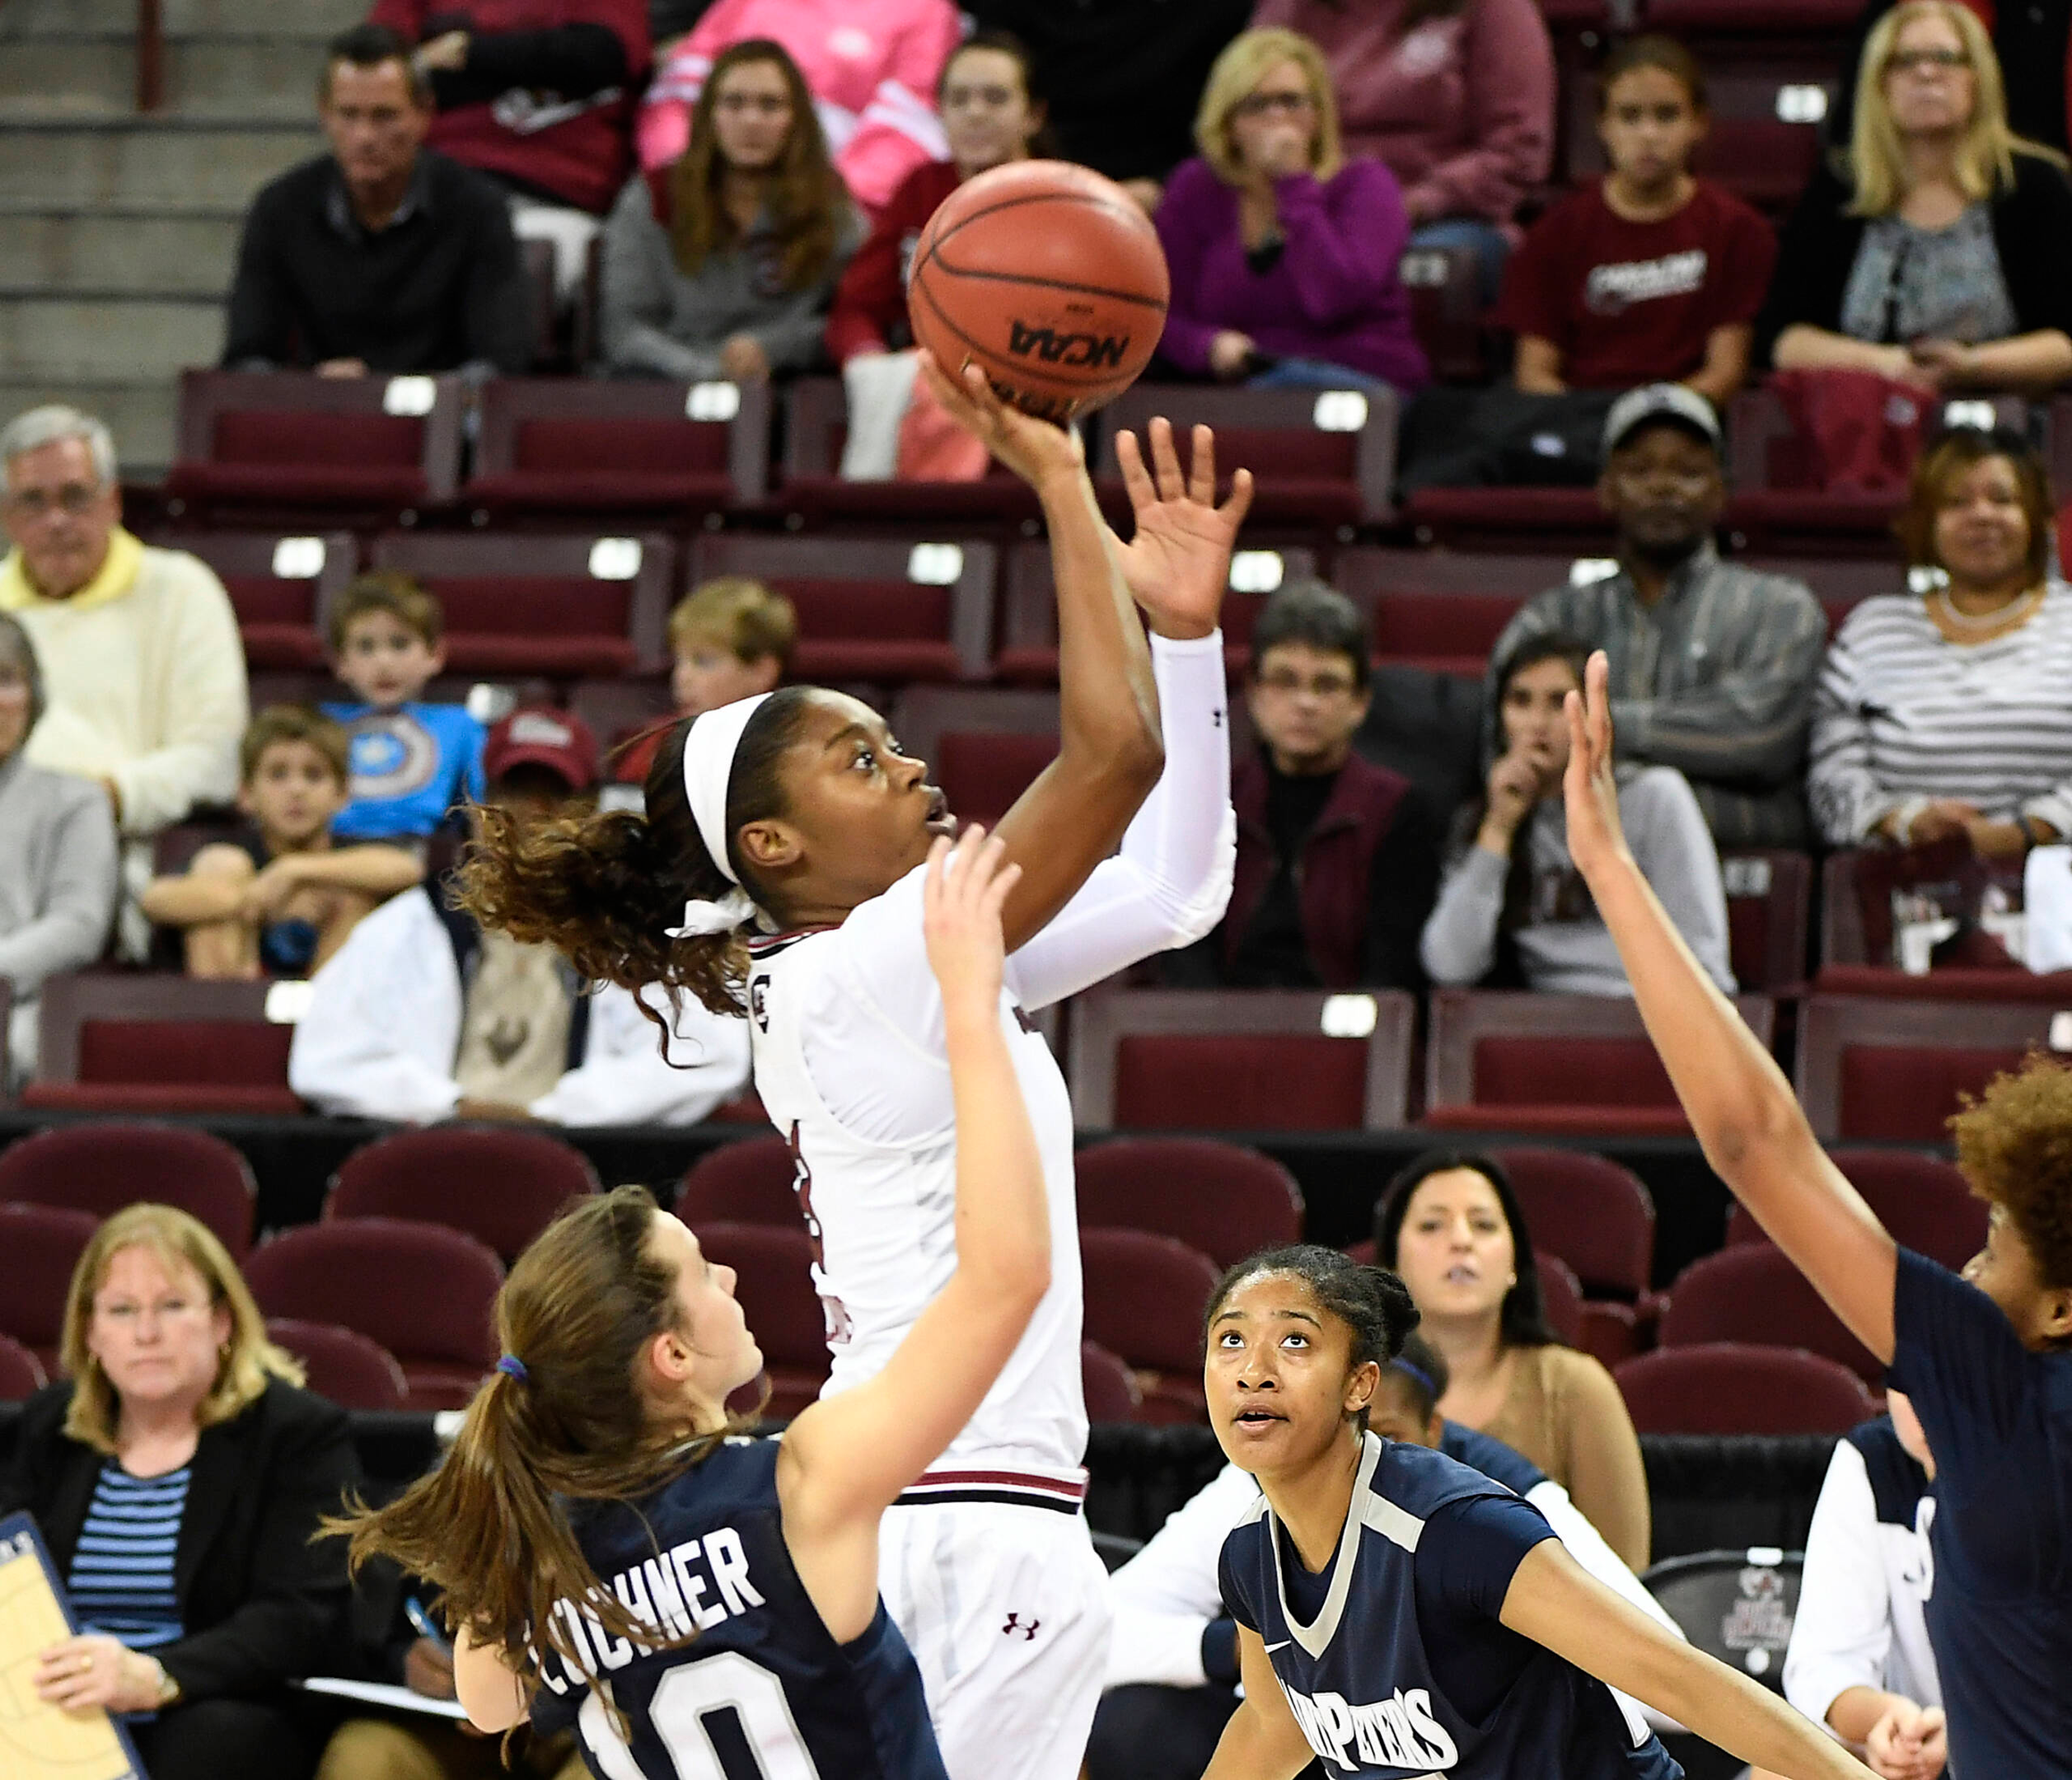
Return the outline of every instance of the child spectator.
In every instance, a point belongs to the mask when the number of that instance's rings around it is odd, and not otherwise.
[[[688,144],[676,161],[627,185],[606,227],[601,299],[604,357],[615,372],[690,380],[723,378],[742,383],[807,368],[821,358],[825,316],[844,265],[862,240],[864,225],[829,156],[828,145],[797,65],[779,44],[760,38],[732,45],[714,61],[692,113]]]
[[[204,846],[184,874],[156,878],[141,898],[144,914],[155,923],[182,930],[185,968],[195,978],[251,980],[264,976],[304,978],[336,952],[355,925],[383,901],[421,880],[423,867],[414,854],[381,844],[334,848],[330,826],[347,799],[348,742],[339,725],[306,708],[276,705],[260,711],[242,739],[238,805],[251,827],[235,840]]]
[[[1248,706],[1260,746],[1234,765],[1231,795],[1238,827],[1233,889],[1224,919],[1203,942],[1168,956],[1167,980],[1186,986],[1421,988],[1419,938],[1435,894],[1438,868],[1438,827],[1423,796],[1405,777],[1354,755],[1351,744],[1371,702],[1368,625],[1345,597],[1317,581],[1284,586],[1270,599],[1255,625]]]
[[[1527,635],[1500,661],[1494,678],[1502,753],[1490,770],[1485,794],[1462,813],[1448,869],[1422,937],[1423,963],[1434,982],[1462,986],[1486,981],[1557,993],[1624,996],[1632,992],[1617,951],[1567,850],[1561,782],[1569,750],[1563,700],[1582,687],[1588,646],[1555,632]],[[1673,767],[1625,765],[1618,770],[1620,806],[1637,862],[1693,952],[1720,990],[1733,993],[1724,893],[1715,848],[1690,785]]]
[[[693,997],[673,1009],[666,991],[587,986],[554,949],[484,928],[450,903],[443,884],[402,894],[366,922],[317,977],[289,1055],[290,1085],[325,1113],[425,1125],[449,1119],[542,1122],[570,1127],[694,1123],[746,1086],[750,1066],[746,1022],[712,1015]],[[586,724],[557,710],[522,707],[493,728],[485,741],[486,799],[529,822],[591,808],[596,787],[596,747]],[[657,1018],[670,1020],[667,1055]]]
[[[345,726],[350,745],[350,799],[331,826],[339,839],[364,840],[432,835],[459,800],[481,796],[483,727],[460,705],[419,702],[419,696],[445,666],[442,612],[437,598],[409,577],[395,571],[375,571],[359,576],[342,592],[331,616],[329,630],[335,672],[358,699],[325,704],[323,714]]]
[[[1201,155],[1174,171],[1154,218],[1171,270],[1172,297],[1160,352],[1183,372],[1267,386],[1424,386],[1429,375],[1397,269],[1409,229],[1397,180],[1380,162],[1348,159],[1341,151],[1331,77],[1315,44],[1291,30],[1244,32],[1218,56],[1203,96],[1195,130]]]
[[[1752,208],[1720,188],[1691,176],[1688,163],[1709,127],[1705,77],[1691,50],[1671,39],[1651,35],[1630,40],[1611,53],[1598,79],[1598,131],[1611,168],[1600,182],[1573,193],[1535,223],[1506,271],[1503,299],[1492,320],[1517,334],[1514,378],[1518,391],[1555,396],[1572,389],[1617,390],[1677,380],[1722,406],[1746,380],[1754,319],[1761,307],[1777,251],[1773,231]]]
[[[674,608],[668,621],[668,635],[675,660],[670,685],[676,710],[670,723],[774,689],[788,673],[797,626],[791,602],[750,577],[722,576],[702,583]],[[611,768],[615,783],[642,785],[668,724],[656,724],[615,752]]]

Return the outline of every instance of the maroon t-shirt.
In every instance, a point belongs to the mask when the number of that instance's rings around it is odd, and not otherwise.
[[[1621,388],[1686,377],[1701,367],[1710,332],[1719,326],[1752,323],[1766,296],[1777,249],[1773,229],[1754,209],[1719,188],[1700,180],[1690,200],[1672,217],[1644,223],[1624,221],[1608,208],[1598,183],[1574,192],[1536,222],[1508,263],[1494,324],[1550,341],[1562,353],[1561,377],[1573,388]]]

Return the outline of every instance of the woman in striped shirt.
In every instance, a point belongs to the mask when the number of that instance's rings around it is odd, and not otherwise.
[[[2044,465],[2016,434],[1965,429],[1950,433],[1916,465],[1910,503],[1898,525],[1911,567],[1939,571],[1943,583],[1925,593],[1874,597],[1852,611],[1831,647],[1815,696],[1808,790],[1816,822],[1830,845],[1922,844],[1962,835],[1983,860],[2016,861],[2031,847],[2072,833],[2072,590],[2050,572],[2051,503]]]
[[[15,1450],[0,1476],[0,1515],[23,1508],[35,1515],[82,1629],[43,1650],[32,1678],[39,1696],[63,1707],[126,1715],[152,1780],[304,1780],[318,1753],[287,1679],[330,1670],[343,1637],[348,1588],[339,1543],[310,1543],[322,1514],[336,1511],[358,1473],[344,1412],[298,1387],[302,1367],[267,1339],[260,1314],[224,1245],[192,1216],[164,1205],[134,1204],[102,1223],[80,1259],[69,1286],[60,1356],[67,1376],[25,1405]]]

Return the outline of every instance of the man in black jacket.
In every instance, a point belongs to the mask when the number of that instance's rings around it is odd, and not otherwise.
[[[260,191],[246,218],[231,297],[223,363],[231,369],[305,366],[330,376],[526,369],[529,358],[530,309],[504,194],[493,180],[422,145],[432,119],[429,95],[403,40],[388,27],[362,26],[344,32],[331,43],[318,96],[331,152],[292,168]]]

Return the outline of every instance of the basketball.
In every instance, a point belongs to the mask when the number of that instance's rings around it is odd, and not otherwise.
[[[966,181],[935,210],[916,244],[909,282],[909,311],[914,337],[953,377],[966,362],[979,365],[1004,401],[1059,424],[1111,400],[1130,386],[1144,370],[1162,332],[1170,288],[1167,269],[1158,235],[1143,210],[1116,184],[1087,168],[1054,161],[1023,161],[993,168]]]

